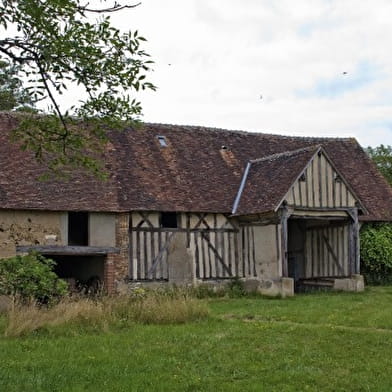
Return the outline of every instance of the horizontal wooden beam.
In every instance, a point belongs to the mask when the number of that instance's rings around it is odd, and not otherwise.
[[[47,255],[64,255],[87,256],[98,256],[105,255],[113,253],[119,253],[120,249],[113,247],[84,246],[55,246],[57,245],[43,246],[32,245],[30,246],[16,246],[16,253],[26,253],[31,251],[35,251],[42,254]]]
[[[132,232],[179,232],[202,233],[209,233],[209,232],[213,233],[217,232],[218,233],[237,232],[239,231],[238,229],[228,228],[201,228],[197,229],[175,228],[167,228],[147,227],[134,227],[129,229]]]

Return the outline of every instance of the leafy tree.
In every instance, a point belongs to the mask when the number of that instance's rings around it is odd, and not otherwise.
[[[380,171],[392,186],[392,146],[388,145],[386,146],[382,144],[374,148],[370,147],[366,149],[368,154],[375,163]]]
[[[26,90],[32,102],[46,100],[49,104],[45,116],[33,115],[21,116],[20,125],[14,136],[22,143],[22,147],[33,151],[37,159],[47,162],[51,169],[59,170],[70,165],[74,167],[84,167],[99,173],[99,166],[96,151],[101,149],[106,139],[106,129],[115,128],[139,119],[141,112],[141,104],[130,94],[142,89],[155,89],[155,86],[145,79],[152,63],[147,53],[141,48],[144,38],[140,36],[136,30],[123,33],[112,25],[110,15],[115,12],[139,5],[123,5],[102,0],[83,1],[79,0],[3,0],[0,6],[0,27],[10,36],[0,39],[0,55],[10,60],[16,66],[15,70],[18,77],[26,83]],[[82,87],[86,96],[68,110],[61,110],[58,97],[74,86]],[[88,126],[83,127],[79,125],[88,122]]]
[[[22,81],[17,77],[18,69],[16,65],[13,65],[5,61],[0,60],[0,110],[7,111],[14,109],[19,110],[32,108],[32,101],[30,96],[27,90],[23,86]]]
[[[392,283],[392,225],[389,223],[365,223],[361,229],[360,235],[361,249],[361,259],[362,271],[365,276],[367,283],[374,284],[388,284]],[[392,186],[392,147],[381,145],[374,148],[368,147],[366,150],[370,157],[375,163],[380,171]]]
[[[362,272],[365,276],[367,283],[374,284],[379,284],[392,283],[392,225],[387,223],[381,224],[369,223],[364,225],[360,232],[361,246],[361,250]]]

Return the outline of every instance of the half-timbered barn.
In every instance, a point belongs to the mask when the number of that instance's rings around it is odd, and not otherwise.
[[[354,138],[302,138],[197,127],[145,124],[138,128],[112,132],[103,158],[109,174],[108,180],[103,181],[84,173],[73,173],[70,180],[41,181],[37,178],[45,171],[31,156],[9,141],[9,133],[18,123],[11,114],[3,113],[0,117],[0,258],[34,249],[57,260],[57,274],[67,279],[84,283],[102,281],[109,292],[136,284],[172,283],[181,284],[219,283],[235,277],[243,279],[247,287],[269,294],[291,295],[298,289],[319,285],[345,290],[361,290],[364,284],[360,274],[359,232],[362,221],[392,221],[392,190]]]

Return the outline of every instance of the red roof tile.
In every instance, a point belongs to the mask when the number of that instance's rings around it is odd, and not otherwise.
[[[106,150],[105,162],[111,176],[105,183],[93,177],[76,172],[72,182],[55,181],[41,182],[36,179],[45,170],[34,161],[29,153],[20,151],[17,146],[9,142],[8,131],[17,124],[10,113],[0,113],[0,208],[12,209],[115,211],[146,210],[169,211],[190,211],[231,213],[247,162],[250,160],[321,144],[370,213],[365,219],[380,220],[392,220],[392,190],[362,149],[354,139],[316,138],[293,137],[196,127],[154,124],[145,124],[138,130],[113,131],[110,135],[111,147]],[[158,134],[166,137],[167,147],[162,147],[157,138]],[[277,176],[282,175],[283,168],[276,164],[273,170]],[[274,196],[270,191],[271,200],[264,201],[269,204]]]

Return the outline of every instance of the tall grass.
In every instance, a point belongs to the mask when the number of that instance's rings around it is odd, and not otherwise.
[[[79,298],[68,298],[50,307],[45,307],[35,303],[24,304],[16,302],[7,313],[4,335],[11,337],[26,335],[38,330],[50,330],[57,327],[66,326],[72,328],[87,328],[102,331],[106,331],[113,327],[124,327],[134,323],[153,324],[177,324],[200,320],[209,316],[209,310],[206,304],[202,301],[178,294],[156,293],[152,292],[138,296],[127,296],[103,297],[99,299]]]

